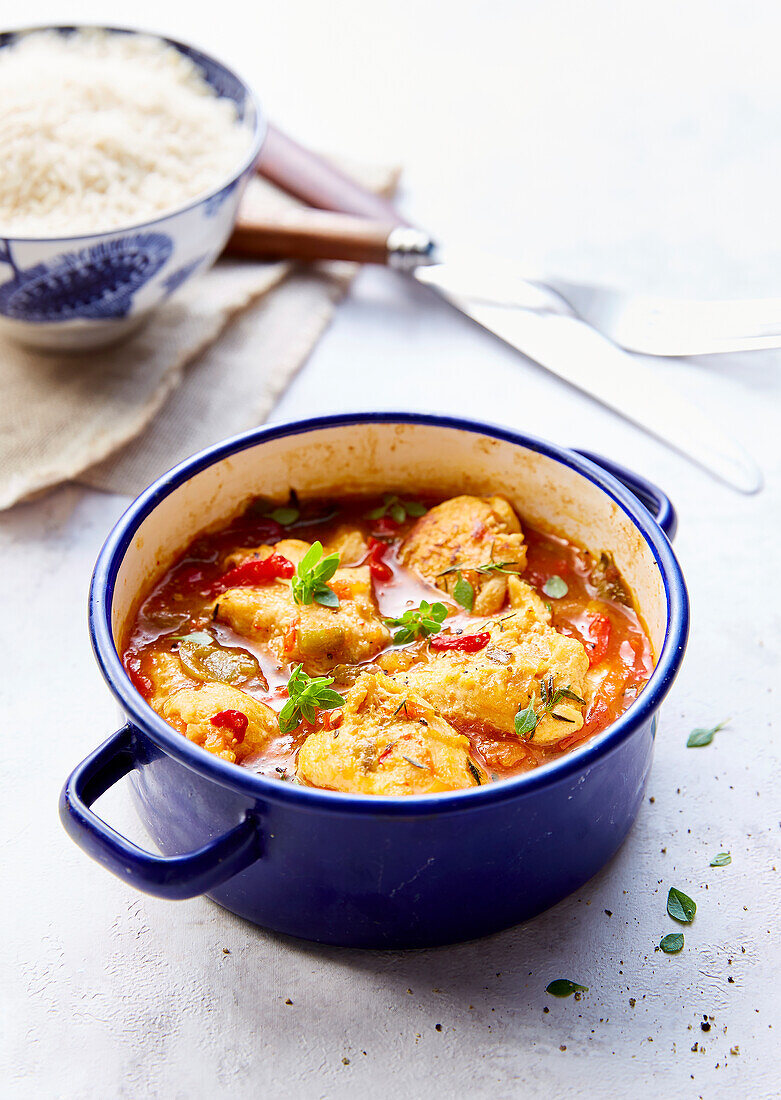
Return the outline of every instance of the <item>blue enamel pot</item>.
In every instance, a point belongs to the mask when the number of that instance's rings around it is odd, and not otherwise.
[[[126,723],[71,773],[59,802],[62,821],[74,840],[108,869],[142,891],[175,900],[205,893],[220,905],[264,927],[318,942],[359,947],[419,947],[476,938],[532,917],[576,890],[608,861],[624,840],[639,810],[651,764],[657,713],[682,662],[688,629],[688,600],[681,572],[670,545],[676,519],[668,497],[646,481],[598,457],[570,451],[505,428],[440,416],[400,413],[335,415],[257,429],[199,453],[164,475],[133,503],[109,536],[96,565],[90,593],[89,619],[95,655]],[[354,796],[280,783],[216,758],[169,727],[135,690],[119,659],[124,634],[144,593],[197,533],[224,523],[254,494],[285,497],[291,485],[304,496],[343,492],[503,493],[534,524],[564,535],[595,553],[609,550],[631,588],[657,657],[652,678],[632,706],[608,729],[561,759],[516,778],[461,792],[404,798]],[[138,847],[112,829],[90,808],[98,797],[123,776],[129,776],[135,805],[158,854]]]

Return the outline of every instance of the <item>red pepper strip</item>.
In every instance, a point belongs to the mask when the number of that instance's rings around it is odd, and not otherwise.
[[[378,537],[391,538],[395,537],[398,533],[399,525],[391,516],[382,516],[373,522],[372,530],[374,535]]]
[[[369,554],[367,559],[371,574],[377,581],[386,582],[392,580],[393,576],[393,572],[389,565],[383,560],[384,556],[388,549],[387,544],[370,537],[369,542]]]
[[[595,641],[589,652],[589,666],[594,667],[606,657],[611,633],[611,622],[605,615],[597,614],[591,619],[588,629],[589,634]]]
[[[218,584],[223,589],[237,587],[262,585],[278,578],[291,578],[296,570],[293,563],[279,554],[273,553],[264,559],[251,559],[230,570],[220,578]]]
[[[436,636],[430,640],[430,647],[434,650],[440,650],[459,651],[473,653],[480,651],[490,643],[491,637],[490,632],[479,632],[471,634],[447,636]]]
[[[605,725],[609,715],[609,708],[603,700],[598,698],[591,705],[586,715],[584,723],[580,730],[562,739],[556,747],[560,750],[565,750],[586,739]]]
[[[210,721],[213,726],[230,730],[234,735],[234,740],[237,744],[242,742],[248,726],[248,718],[243,712],[233,709],[229,709],[219,712],[211,717]]]
[[[288,628],[283,637],[283,651],[287,654],[292,653],[296,645],[297,637],[297,620]]]

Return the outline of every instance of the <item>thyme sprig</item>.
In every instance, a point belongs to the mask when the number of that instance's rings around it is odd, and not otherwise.
[[[476,566],[470,565],[455,565],[450,567],[439,574],[440,577],[456,572],[460,572],[464,570],[469,570],[483,574],[489,574],[493,572],[517,575],[516,570],[512,570],[507,567],[512,566],[520,566],[521,562],[511,561],[494,562],[492,559],[487,562]]]
[[[540,682],[541,709],[538,713],[530,700],[526,708],[519,708],[515,718],[515,726],[516,734],[524,740],[532,740],[534,733],[539,722],[546,714],[559,721],[574,723],[573,719],[554,713],[554,709],[562,699],[568,699],[581,705],[585,705],[585,701],[569,687],[556,689],[553,676],[549,675]]]

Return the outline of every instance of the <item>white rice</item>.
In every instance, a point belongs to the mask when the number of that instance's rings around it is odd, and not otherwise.
[[[66,36],[47,31],[30,33],[0,52],[0,237],[57,237],[108,231],[150,220],[172,210],[227,181],[249,153],[252,137],[250,128],[239,123],[233,102],[216,96],[192,61],[161,41],[151,37],[86,30]]]

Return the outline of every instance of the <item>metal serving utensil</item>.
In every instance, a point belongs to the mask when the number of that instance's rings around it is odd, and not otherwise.
[[[779,348],[781,344],[781,299],[711,300],[679,299],[631,293],[605,287],[572,283],[557,279],[546,279],[547,286],[560,295],[577,315],[622,347],[645,354],[670,357]]]
[[[540,365],[666,443],[741,493],[754,493],[762,487],[763,477],[756,463],[734,439],[661,379],[657,371],[628,354],[583,318],[589,304],[584,293],[579,308],[569,299],[590,288],[554,287],[522,277],[515,266],[479,257],[444,259],[429,235],[405,223],[387,200],[370,193],[342,175],[338,170],[273,128],[259,163],[259,172],[286,191],[320,209],[290,211],[267,223],[238,219],[227,250],[238,255],[306,260],[343,260],[384,264],[404,271],[441,294],[459,310]]]

